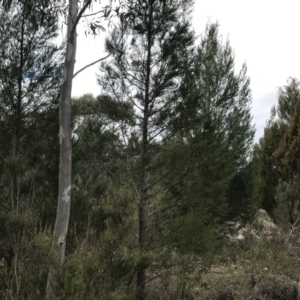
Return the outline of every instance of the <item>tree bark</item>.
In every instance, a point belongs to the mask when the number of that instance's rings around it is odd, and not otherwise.
[[[141,178],[141,193],[139,207],[139,244],[140,250],[142,255],[144,255],[146,248],[146,241],[147,219],[147,203],[149,183],[148,182],[147,164],[148,146],[149,141],[148,139],[149,115],[150,93],[151,58],[152,36],[152,4],[150,4],[149,13],[149,23],[147,33],[148,37],[147,46],[146,76],[145,87],[145,92],[144,113],[143,117],[142,140],[142,151],[141,155],[142,159]],[[143,261],[139,267],[138,265],[137,274],[137,289],[136,300],[146,300],[146,267]]]
[[[55,254],[56,258],[60,265],[63,265],[65,257],[66,241],[69,220],[71,199],[71,179],[72,157],[71,126],[71,101],[72,83],[74,71],[76,51],[76,30],[78,10],[78,0],[69,0],[69,5],[67,29],[67,48],[64,66],[64,74],[61,88],[61,92],[59,106],[59,127],[60,155],[59,178],[58,202],[56,220],[53,234],[52,245],[52,249]],[[54,298],[55,292],[56,282],[54,274],[50,270],[48,277],[46,291],[46,300],[50,300]]]
[[[140,249],[142,256],[145,251],[146,241],[147,216],[147,192],[148,186],[145,169],[142,175],[142,179],[141,195],[139,207],[139,243]],[[137,294],[136,299],[139,300],[145,300],[146,298],[146,267],[143,262],[142,262],[140,266],[138,266],[137,273]]]

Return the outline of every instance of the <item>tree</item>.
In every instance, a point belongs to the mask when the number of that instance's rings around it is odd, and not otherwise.
[[[272,122],[272,119],[271,119],[264,130],[264,136],[260,139],[259,143],[255,149],[255,154],[257,157],[257,166],[258,170],[257,187],[257,191],[260,205],[264,209],[270,214],[272,214],[274,208],[275,202],[274,195],[278,180],[278,176],[276,172],[273,167],[274,162],[273,161],[272,155],[279,143],[283,133],[283,128],[276,122]]]
[[[119,28],[113,31],[111,38],[107,40],[106,47],[112,58],[109,64],[102,64],[102,75],[99,79],[99,83],[107,94],[120,103],[129,102],[135,107],[133,114],[136,120],[136,126],[130,129],[132,136],[127,140],[135,153],[134,157],[136,167],[132,168],[136,181],[136,191],[134,198],[138,201],[139,213],[139,227],[138,240],[141,258],[137,268],[137,292],[136,299],[141,300],[146,299],[146,270],[148,266],[147,251],[149,247],[149,240],[147,239],[149,210],[150,201],[160,179],[155,177],[153,168],[161,145],[172,133],[167,132],[176,116],[176,104],[179,100],[179,94],[178,90],[185,68],[186,57],[193,42],[193,34],[190,30],[190,25],[187,18],[192,1],[148,1],[140,2],[124,1],[130,15],[125,23],[121,17]]]
[[[165,206],[169,208],[160,213],[160,216],[154,216],[153,222],[160,224],[160,220],[170,220],[157,226],[162,233],[163,239],[168,241],[171,249],[177,249],[181,255],[191,254],[196,254],[200,256],[203,264],[208,265],[220,246],[217,229],[220,225],[220,220],[226,218],[228,207],[228,202],[226,199],[226,191],[233,176],[234,172],[234,168],[232,164],[225,137],[219,130],[220,122],[213,122],[204,128],[190,129],[190,132],[182,132],[181,136],[177,136],[164,145],[163,154],[159,163],[163,166],[161,174],[167,174],[163,181],[163,186],[168,191],[162,195],[161,206]]]
[[[299,192],[299,186],[300,154],[299,150],[300,142],[300,117],[300,98],[299,98],[293,110],[293,114],[286,130],[277,148],[272,155],[273,168],[276,173],[278,179],[278,183],[274,197],[276,202],[275,215],[278,221],[284,225],[288,223],[295,224],[299,219],[299,206],[300,200],[298,196]]]
[[[66,235],[67,233],[70,208],[71,178],[71,161],[72,157],[71,144],[71,108],[70,104],[72,88],[72,82],[74,74],[74,68],[76,52],[76,27],[86,9],[91,5],[92,0],[85,0],[79,11],[79,1],[70,1],[68,6],[67,29],[67,38],[63,77],[60,93],[59,110],[59,120],[60,156],[59,179],[58,205],[57,212],[57,216],[54,230],[52,248],[55,253],[60,264],[63,264],[65,252]],[[43,1],[38,5],[33,1],[1,1],[5,10],[12,9],[15,3],[19,3],[23,8],[23,20],[29,20],[33,25],[33,29],[37,30],[50,20],[52,15],[56,16],[60,13],[64,13],[64,9],[60,4],[53,1]],[[50,271],[47,286],[47,292],[46,299],[51,299],[54,293],[55,281]],[[100,25],[96,25],[91,21],[90,26],[94,29],[93,32],[98,28],[104,28]],[[19,86],[24,78],[19,75]],[[28,74],[34,78],[38,74]],[[52,76],[59,75],[54,72]],[[89,66],[101,60],[101,59],[89,65]]]
[[[279,146],[273,154],[273,157],[275,161],[275,166],[276,170],[280,175],[281,179],[286,180],[291,180],[294,176],[299,174],[300,166],[300,156],[299,147],[300,139],[299,141],[300,129],[300,117],[299,119],[300,113],[300,100],[299,100],[294,109],[294,113],[287,128],[286,132],[280,142]]]
[[[268,213],[272,214],[276,204],[274,196],[278,180],[281,176],[277,170],[276,165],[280,164],[281,156],[280,151],[275,151],[280,147],[280,142],[283,138],[293,115],[296,105],[299,100],[300,92],[300,84],[298,80],[294,78],[290,78],[287,85],[279,89],[278,94],[278,104],[271,109],[271,116],[264,131],[264,135],[260,140],[256,148],[257,165],[259,176],[258,175],[257,185],[259,201],[262,207],[268,211]]]
[[[63,271],[58,278],[57,294],[63,299],[67,298],[74,299],[94,299],[100,296],[106,298],[114,298],[118,295],[126,295],[131,286],[135,260],[135,237],[133,233],[136,225],[134,212],[135,206],[132,202],[131,191],[132,186],[126,163],[126,149],[119,129],[122,123],[130,123],[130,108],[124,109],[108,97],[102,96],[95,97],[88,94],[72,100],[73,146],[72,197],[72,213],[70,217],[70,223],[68,237],[69,244],[68,259]],[[88,265],[83,257],[88,257]],[[67,278],[72,278],[70,282]]]
[[[227,207],[227,212],[231,218],[246,212],[246,208],[249,203],[248,196],[236,187],[242,183],[246,185],[245,173],[250,155],[250,148],[253,140],[254,130],[251,124],[251,115],[250,108],[251,98],[250,81],[246,74],[247,70],[246,65],[243,65],[241,71],[236,75],[233,51],[228,41],[223,42],[219,34],[219,24],[208,24],[198,47],[194,55],[190,60],[189,74],[181,88],[184,100],[181,107],[182,119],[188,121],[188,125],[181,131],[191,144],[203,145],[202,154],[202,160],[207,160],[211,168],[222,169],[224,176],[218,176],[217,172],[211,173],[210,182],[224,181],[220,190]],[[212,158],[211,160],[205,159],[205,155]],[[205,167],[202,172],[207,173]],[[201,188],[206,189],[205,184]],[[214,197],[217,204],[218,199]]]
[[[295,78],[289,78],[286,85],[280,88],[279,87],[278,96],[278,103],[276,108],[275,109],[279,120],[286,125],[289,124],[290,121],[294,113],[295,106],[300,98],[300,82]]]
[[[276,201],[276,205],[274,209],[274,215],[275,219],[283,229],[288,230],[297,224],[299,220],[300,214],[299,203],[300,205],[299,190],[299,175],[295,175],[288,180],[279,179],[276,188],[274,195],[275,201]]]
[[[61,88],[59,107],[59,128],[60,150],[59,180],[57,213],[53,235],[52,248],[56,255],[59,262],[62,265],[64,261],[66,244],[66,239],[69,221],[71,198],[71,169],[72,165],[71,116],[71,104],[72,82],[74,75],[74,70],[76,54],[76,41],[77,39],[76,28],[84,13],[91,4],[91,0],[84,1],[81,8],[79,8],[79,0],[70,0],[68,8],[67,27],[66,52],[64,64],[64,73]],[[50,271],[49,274],[46,291],[46,299],[53,299],[55,288],[55,279]],[[94,34],[97,28],[103,28],[102,26],[92,22],[89,25]],[[88,65],[88,67],[102,60],[102,58]],[[81,71],[85,69],[85,67],[76,73],[76,75]]]
[[[23,298],[25,294],[26,271],[22,266],[22,261],[26,253],[26,246],[36,237],[35,232],[38,224],[42,224],[41,213],[45,207],[49,208],[57,186],[56,177],[52,175],[57,173],[56,158],[58,150],[56,139],[58,126],[56,120],[59,79],[61,75],[61,49],[52,42],[57,35],[57,18],[52,15],[43,18],[34,11],[30,11],[32,16],[38,23],[29,18],[27,3],[19,4],[15,0],[12,6],[6,10],[0,7],[0,18],[1,28],[7,28],[0,33],[1,46],[0,77],[0,164],[1,172],[0,176],[1,204],[2,209],[1,220],[1,238],[0,253],[7,266],[7,272],[3,275],[12,295],[18,298]],[[47,216],[51,215],[50,209]]]
[[[34,116],[46,111],[50,106],[47,102],[57,99],[58,94],[57,90],[58,84],[58,79],[61,73],[60,60],[60,49],[50,42],[57,36],[57,19],[54,17],[49,18],[44,25],[36,26],[36,24],[27,19],[27,13],[26,6],[24,7],[15,3],[15,7],[8,11],[1,10],[1,26],[10,28],[8,32],[2,31],[1,38],[2,49],[1,54],[2,58],[0,68],[1,81],[0,86],[1,97],[0,110],[3,120],[8,121],[6,131],[12,136],[11,141],[7,143],[7,152],[2,147],[2,155],[7,156],[10,154],[14,157],[20,156],[26,144],[30,139],[25,136],[32,134],[32,130],[36,129],[38,119]],[[16,196],[17,192],[15,187],[12,187],[13,199],[12,208],[18,207]],[[12,180],[16,184],[17,178]],[[48,92],[44,93],[46,88],[48,88]],[[14,173],[14,178],[18,175]]]
[[[60,94],[59,109],[59,124],[60,154],[58,201],[57,214],[53,236],[52,250],[55,252],[58,262],[62,265],[64,261],[66,241],[66,237],[68,226],[70,210],[71,190],[71,165],[72,155],[71,132],[71,118],[70,120],[71,111],[70,100],[71,102],[72,83],[73,77],[86,68],[104,59],[102,58],[94,62],[83,68],[74,75],[74,68],[76,52],[76,28],[86,9],[91,6],[92,0],[86,0],[82,3],[82,7],[79,9],[79,0],[68,0],[66,51],[65,56],[63,77]],[[15,2],[18,3],[24,5],[26,16],[37,27],[48,21],[49,16],[53,14],[65,14],[66,8],[61,6],[61,2],[51,1],[43,1],[37,5],[35,1],[27,1],[19,0]],[[46,299],[50,299],[54,297],[55,281],[52,273],[50,271],[47,286]],[[96,34],[97,29],[103,29],[103,26],[97,22],[89,21],[89,26],[93,34]],[[14,0],[3,0],[0,4],[7,10],[14,6]],[[108,18],[111,12],[111,8],[107,5],[103,12],[105,18]],[[116,8],[116,12],[119,13],[120,8]],[[38,16],[33,14],[38,12]]]
[[[52,248],[56,255],[61,265],[64,263],[66,243],[66,239],[69,221],[71,198],[71,176],[72,154],[71,127],[71,103],[72,83],[74,72],[76,53],[76,27],[81,17],[87,8],[91,3],[91,1],[85,1],[79,13],[79,0],[70,0],[69,2],[67,24],[67,44],[64,65],[64,73],[61,88],[59,106],[59,128],[60,150],[59,178],[58,199],[57,213],[53,235]],[[55,279],[51,271],[49,273],[46,291],[46,300],[54,298],[55,286]]]
[[[71,146],[71,118],[70,120],[71,109],[70,105],[76,50],[76,27],[83,13],[92,2],[85,0],[82,7],[78,14],[78,7],[79,1],[73,1],[69,0],[67,35],[67,44],[65,58],[62,84],[60,93],[59,110],[59,119],[60,155],[59,178],[58,204],[56,221],[54,230],[52,248],[55,253],[60,264],[63,264],[65,252],[66,235],[67,233],[70,208],[71,176],[71,161],[72,157]],[[43,2],[38,5],[34,2],[30,1],[25,2],[21,1],[2,1],[3,7],[7,10],[13,8],[15,3],[20,3],[23,10],[23,15],[21,33],[22,34],[25,28],[26,21],[31,22],[32,26],[31,31],[35,30],[38,31],[45,23],[49,22],[49,15],[62,11],[61,5],[57,7],[55,1]],[[27,74],[22,71],[18,76],[18,85],[21,86],[23,81],[28,79],[24,75],[28,76],[31,85],[35,86],[35,79],[39,77],[38,73]],[[55,281],[50,271],[47,286],[46,299],[52,299],[54,294]],[[18,149],[18,142],[20,138],[19,126],[21,110],[20,109],[20,96],[18,97],[17,110],[18,115],[16,119],[16,136],[15,149]],[[33,45],[29,44],[26,49],[21,48],[21,60],[20,67],[24,68],[24,58]],[[23,34],[22,43],[26,37]],[[28,36],[34,33],[29,31]],[[52,76],[57,75],[53,72]]]
[[[71,196],[71,167],[72,153],[71,130],[71,102],[72,82],[74,71],[76,52],[76,26],[78,22],[78,1],[69,1],[67,32],[67,46],[64,67],[64,71],[59,104],[59,127],[60,149],[59,179],[58,200],[57,212],[53,236],[52,249],[55,253],[60,264],[63,264],[65,255],[66,239],[69,220]],[[54,295],[55,285],[55,279],[50,271],[47,283],[46,294],[46,299],[52,299]]]

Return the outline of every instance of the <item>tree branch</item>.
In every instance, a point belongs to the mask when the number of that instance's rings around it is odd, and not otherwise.
[[[108,58],[111,54],[111,53],[109,54],[108,55],[97,60],[87,65],[76,72],[73,76],[74,79],[79,73],[83,71],[89,67],[93,66],[95,64]]]
[[[169,203],[166,204],[162,206],[157,208],[150,213],[148,214],[147,218],[148,218],[156,214],[161,211],[165,210],[166,209],[182,202],[182,200],[179,200],[179,199],[182,194],[181,192],[180,194],[173,202]]]
[[[91,4],[92,0],[87,0],[83,6],[78,14],[74,24],[73,25],[72,31],[70,36],[73,36],[75,33],[77,25],[79,22],[83,14],[89,5]]]
[[[84,17],[88,17],[98,14],[104,10],[100,10],[100,11],[93,13],[81,16]]]

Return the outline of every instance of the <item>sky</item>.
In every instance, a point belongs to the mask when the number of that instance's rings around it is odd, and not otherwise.
[[[300,20],[299,16],[300,6],[299,0],[201,0],[195,0],[195,4],[192,23],[197,35],[200,36],[204,31],[207,22],[218,22],[220,26],[220,32],[224,40],[228,39],[235,53],[236,71],[240,70],[243,63],[246,63],[251,83],[252,97],[252,121],[256,129],[255,142],[261,137],[272,106],[276,104],[278,88],[287,84],[288,77],[295,77],[300,80]],[[77,55],[75,72],[90,63],[104,56],[103,51],[105,32],[95,38],[91,36],[85,36],[85,27],[81,26],[78,29]],[[86,93],[97,95],[101,93],[101,88],[97,85],[96,76],[99,65],[97,64],[79,74],[73,81],[73,96],[80,96]]]

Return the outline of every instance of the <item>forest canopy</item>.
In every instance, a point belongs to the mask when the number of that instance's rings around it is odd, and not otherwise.
[[[257,225],[257,211],[274,219],[276,225],[287,231],[299,221],[300,82],[293,77],[278,92],[278,104],[273,107],[263,135],[258,143],[254,144],[255,129],[252,124],[251,107],[252,96],[246,63],[237,70],[233,46],[220,33],[220,24],[209,22],[200,38],[196,37],[191,21],[192,0],[109,1],[95,20],[86,18],[93,1],[44,1],[2,0],[0,8],[0,258],[0,299],[138,299],[226,299],[222,298],[206,298],[200,290],[200,281],[223,259],[233,248],[238,253],[235,259],[251,252],[248,244],[242,246],[232,243],[230,229]],[[97,79],[101,93],[71,97],[77,42],[76,27],[85,26],[93,34],[104,29],[108,31],[105,43],[105,56],[92,64],[100,63]],[[55,41],[64,22],[68,30],[61,47]]]

